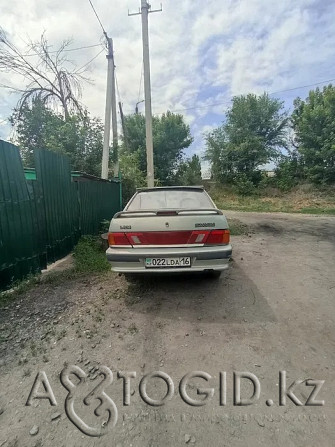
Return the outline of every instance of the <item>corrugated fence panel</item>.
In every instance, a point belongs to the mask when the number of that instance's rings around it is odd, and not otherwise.
[[[69,161],[65,156],[44,150],[35,150],[36,180],[26,181],[18,147],[0,140],[0,289],[9,286],[14,280],[23,278],[30,273],[35,273],[46,267],[50,263],[66,255],[70,252],[81,235],[88,234],[97,234],[101,228],[102,221],[111,219],[115,213],[120,210],[120,192],[121,184],[116,182],[105,182],[92,180],[80,182],[72,182]]]
[[[35,243],[35,235],[36,229],[34,223],[32,203],[24,173],[18,148],[13,145],[0,140],[0,284],[6,285],[29,274],[39,271],[39,248]]]
[[[43,150],[35,150],[35,161],[37,182],[40,182],[42,186],[46,223],[46,238],[47,256],[48,262],[52,262],[66,255],[72,248],[78,239],[79,234],[78,229],[78,208],[75,203],[78,201],[76,191],[71,181],[71,175],[70,166],[67,157],[51,152]]]
[[[101,223],[105,220],[110,220],[116,212],[120,210],[119,193],[120,183],[104,182],[90,181],[92,182],[78,182],[78,188],[80,208],[80,228],[81,234],[95,234],[101,229]]]

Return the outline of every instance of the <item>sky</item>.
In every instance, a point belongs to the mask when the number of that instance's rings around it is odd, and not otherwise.
[[[193,154],[203,155],[205,148],[203,135],[221,124],[233,96],[248,93],[260,94],[265,91],[282,100],[287,110],[292,110],[294,97],[306,98],[310,89],[327,84],[329,80],[335,79],[335,0],[216,0],[162,0],[163,11],[149,15],[149,25],[153,114],[159,114],[168,110],[181,112],[190,126],[194,141],[186,152],[187,157]],[[71,62],[79,68],[98,55],[87,68],[91,83],[83,86],[82,102],[94,116],[104,118],[107,63],[102,43],[103,39],[102,30],[93,12],[88,0],[71,0],[58,2],[49,0],[23,0],[16,2],[1,1],[1,25],[9,38],[20,48],[24,49],[27,40],[38,40],[44,31],[50,45],[56,48],[65,39],[73,39],[69,49],[99,44],[100,46],[68,52]],[[92,0],[104,28],[113,39],[119,95],[125,113],[133,113],[137,101],[143,100],[141,21],[140,16],[128,16],[128,11],[135,12],[139,11],[140,0]],[[10,138],[10,128],[6,121],[17,101],[17,97],[0,86],[0,139]],[[0,73],[0,84],[24,85],[24,80],[14,77],[9,73]],[[151,0],[151,9],[160,9],[160,1]],[[138,109],[143,111],[143,102]]]

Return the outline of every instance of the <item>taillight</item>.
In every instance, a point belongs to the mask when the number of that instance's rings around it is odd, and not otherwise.
[[[109,246],[120,245],[131,245],[125,233],[108,233],[108,240]]]
[[[137,232],[135,233],[127,233],[128,238],[131,244],[134,245],[146,245],[147,243],[145,236],[145,233]]]
[[[194,230],[196,231],[192,231],[192,233],[188,241],[188,244],[204,244],[206,241],[209,235],[210,231],[206,230]]]
[[[119,246],[123,245],[127,246],[150,245],[173,245],[196,244],[207,244],[212,245],[229,244],[230,236],[229,230],[195,230],[193,231],[177,231],[155,232],[140,232],[114,233],[108,233],[108,238],[109,246]]]
[[[227,229],[223,230],[212,230],[209,235],[206,241],[206,244],[229,244],[230,238],[230,231]]]

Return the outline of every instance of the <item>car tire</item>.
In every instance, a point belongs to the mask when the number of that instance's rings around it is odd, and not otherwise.
[[[207,272],[207,277],[211,279],[219,279],[221,275],[222,271],[212,270]]]

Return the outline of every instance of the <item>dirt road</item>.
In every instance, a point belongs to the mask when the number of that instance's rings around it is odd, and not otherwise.
[[[0,446],[181,446],[185,445],[214,446],[332,446],[335,438],[334,392],[335,342],[335,219],[330,217],[228,212],[227,216],[237,218],[250,226],[250,234],[233,238],[233,259],[230,270],[217,281],[198,276],[156,277],[130,281],[110,273],[102,278],[87,278],[55,285],[42,284],[1,311]],[[255,375],[260,385],[260,396],[250,405],[234,405],[233,372],[248,372]],[[114,428],[109,423],[105,429],[106,413],[96,417],[94,410],[100,403],[96,400],[86,406],[82,400],[102,379],[98,372],[104,364],[114,373],[113,383],[95,391],[95,398],[100,396],[115,420],[116,409],[103,391],[115,402],[119,417]],[[288,396],[285,405],[279,405],[280,371],[286,371],[287,391],[292,382],[301,379],[291,389],[300,403],[305,404],[317,380],[323,380],[324,384],[310,402],[324,400],[324,405],[310,406],[296,406]],[[38,371],[44,371],[54,395],[53,407],[48,399],[31,399],[31,406],[25,405]],[[65,366],[71,372],[71,365],[78,365],[88,377],[82,385],[69,374],[73,383],[72,396],[60,382],[59,374]],[[179,386],[182,377],[193,371],[207,372],[211,378],[190,378],[186,392],[190,398],[205,405],[192,406],[181,398]],[[140,395],[139,384],[144,376],[155,371],[162,371],[169,375],[174,385],[174,393],[163,399],[168,390],[173,391],[161,378],[149,378]],[[85,431],[89,427],[108,432],[99,438],[85,435],[74,425],[75,419],[70,403],[83,422],[76,423]],[[123,392],[124,379],[117,377],[117,371],[136,372],[136,378],[130,378],[129,394]],[[253,394],[254,387],[249,379],[241,379],[241,396],[246,399]],[[147,405],[145,393],[162,406]],[[224,372],[226,372],[226,404],[224,397]],[[214,389],[214,395],[205,391],[199,388]],[[40,382],[39,393],[45,393]]]

